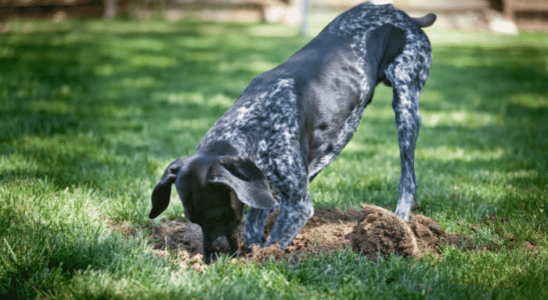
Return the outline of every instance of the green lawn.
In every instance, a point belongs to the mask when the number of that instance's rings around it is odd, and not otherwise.
[[[427,29],[434,48],[434,64],[421,98],[422,124],[416,152],[419,211],[438,220],[447,231],[468,234],[478,244],[499,244],[498,251],[464,251],[447,245],[440,256],[417,261],[394,258],[373,262],[346,251],[296,264],[231,264],[225,258],[202,274],[181,267],[178,261],[153,256],[144,227],[157,224],[159,219],[148,221],[151,191],[168,163],[177,157],[191,155],[206,132],[240,94],[253,77],[276,66],[305,44],[309,38],[297,37],[298,29],[274,25],[256,25],[118,20],[108,23],[97,20],[54,22],[16,21],[0,38],[0,293],[19,298],[60,298],[157,299],[161,298],[288,299],[360,298],[379,299],[534,299],[548,294],[548,33],[523,33],[516,37],[437,29]],[[373,103],[366,109],[361,126],[341,155],[315,179],[310,188],[315,207],[357,208],[363,202],[395,209],[399,176],[399,156],[390,89],[379,85]],[[171,205],[162,216],[173,219],[181,218],[182,206],[174,193]],[[126,237],[109,226],[114,222],[138,228],[136,236]],[[494,213],[510,221],[482,222],[484,216]],[[321,19],[313,22],[315,33],[326,21]],[[537,247],[528,251],[525,241]]]

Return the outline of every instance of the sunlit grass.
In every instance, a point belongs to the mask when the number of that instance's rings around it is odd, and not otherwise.
[[[157,224],[161,218],[180,219],[184,210],[174,192],[168,209],[157,219],[149,222],[150,193],[166,166],[175,158],[193,154],[202,137],[256,75],[275,67],[311,39],[298,36],[298,29],[268,24],[251,25],[180,22],[115,20],[109,23],[100,20],[70,21],[58,23],[19,20],[10,23],[9,31],[0,35],[0,243],[0,294],[21,298],[246,298],[323,299],[328,298],[421,299],[521,298],[534,299],[546,292],[547,265],[548,169],[548,34],[523,33],[516,37],[431,28],[427,29],[434,48],[434,64],[421,98],[422,125],[416,150],[417,196],[420,212],[437,219],[446,230],[471,235],[475,243],[500,243],[500,251],[466,251],[445,246],[441,256],[416,261],[396,257],[373,263],[346,251],[297,264],[233,265],[226,258],[203,274],[181,268],[178,262],[152,256],[144,229],[134,237],[125,237],[108,226],[114,222],[138,228]],[[400,164],[391,88],[379,86],[358,130],[341,155],[311,183],[311,194],[315,207],[357,208],[366,202],[394,209],[397,201]],[[335,15],[327,13],[312,19],[312,33],[317,33]],[[482,224],[483,216],[494,213],[509,218],[509,222]],[[521,244],[526,241],[538,247],[538,252],[527,250]]]

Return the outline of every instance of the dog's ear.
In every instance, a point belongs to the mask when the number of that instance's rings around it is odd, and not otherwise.
[[[171,193],[171,186],[175,181],[178,173],[180,169],[184,167],[187,159],[185,158],[179,158],[172,162],[166,169],[160,181],[153,190],[151,200],[152,204],[152,208],[149,215],[151,219],[155,218],[165,210],[168,206],[170,201]]]
[[[266,209],[270,209],[277,203],[271,192],[265,175],[249,158],[235,157],[222,157],[218,162],[213,164],[208,171],[207,178],[208,183],[223,184],[232,190],[240,201],[253,208]]]

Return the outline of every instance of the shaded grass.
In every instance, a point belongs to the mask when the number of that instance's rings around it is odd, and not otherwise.
[[[192,154],[205,133],[241,93],[254,76],[275,67],[308,41],[297,36],[297,30],[280,26],[119,20],[108,23],[89,19],[55,24],[21,20],[10,25],[11,31],[0,35],[0,282],[0,293],[16,298],[224,298],[372,298],[379,299],[468,298],[534,298],[546,294],[547,266],[548,118],[548,34],[526,32],[516,37],[433,29],[428,30],[434,49],[434,62],[429,79],[421,97],[422,126],[416,153],[419,211],[438,220],[446,230],[471,235],[477,244],[495,243],[501,245],[499,251],[464,251],[445,246],[441,256],[418,261],[391,258],[373,263],[346,251],[293,264],[235,265],[225,258],[201,275],[181,267],[178,261],[152,256],[145,230],[130,238],[108,227],[107,219],[133,226],[155,226],[159,220],[147,220],[151,190],[167,164],[175,158]],[[370,203],[394,209],[398,193],[399,156],[390,89],[379,86],[358,130],[339,158],[320,174],[310,186],[315,207],[357,208],[362,203]],[[173,193],[172,203],[163,215],[171,219],[182,218],[183,207]],[[483,216],[494,213],[509,218],[509,222],[481,222]],[[526,241],[538,247],[539,252],[528,251],[521,244]],[[315,32],[323,21],[317,19]]]

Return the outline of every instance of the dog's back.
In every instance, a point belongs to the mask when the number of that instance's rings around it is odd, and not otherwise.
[[[429,67],[431,56],[429,41],[419,26],[433,23],[432,15],[419,19],[413,19],[391,5],[377,6],[367,3],[362,3],[333,20],[317,37],[279,66],[256,77],[244,91],[235,103],[211,129],[203,140],[201,145],[220,140],[228,141],[244,155],[252,157],[276,188],[272,160],[278,161],[279,168],[295,173],[295,166],[290,166],[294,157],[304,157],[309,180],[334,160],[351,138],[358,125],[365,107],[371,100],[375,86],[386,79],[386,71],[405,48],[421,56],[417,59]]]

